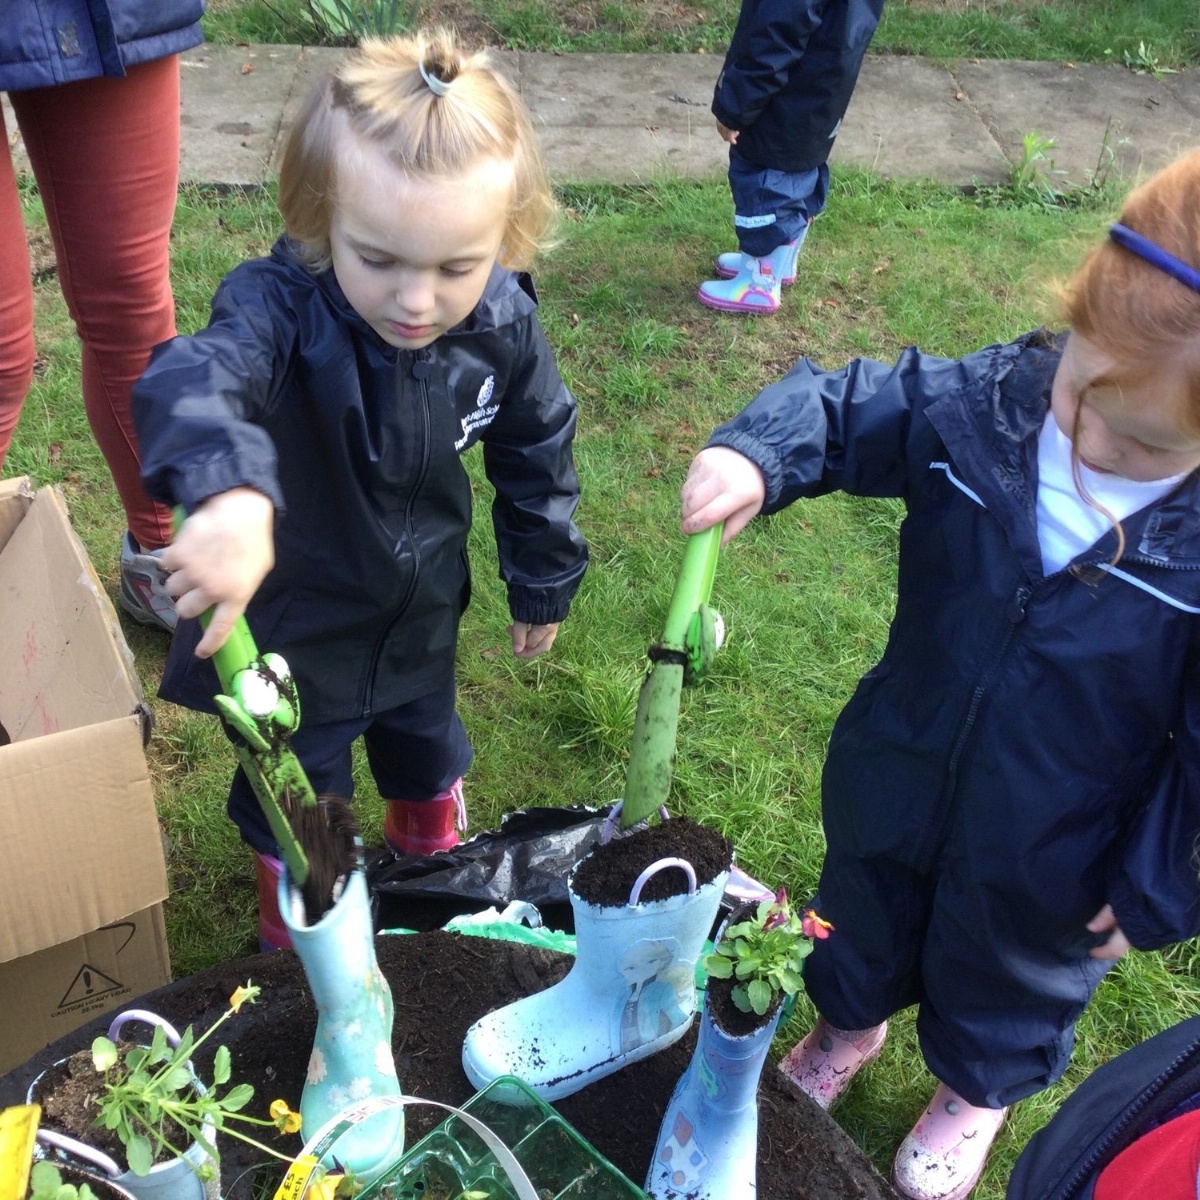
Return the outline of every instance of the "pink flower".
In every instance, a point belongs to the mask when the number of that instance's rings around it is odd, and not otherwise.
[[[820,940],[827,939],[834,928],[833,924],[823,919],[812,909],[806,909],[801,922],[803,935],[813,939]]]

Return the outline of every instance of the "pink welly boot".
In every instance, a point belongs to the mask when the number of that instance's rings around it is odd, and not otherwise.
[[[258,929],[260,949],[263,953],[292,947],[291,937],[280,915],[278,903],[278,887],[283,864],[279,858],[255,853],[259,910]]]
[[[798,253],[812,224],[811,218],[799,236],[786,246],[788,253],[780,269],[780,282],[783,287],[790,286],[796,282]],[[715,261],[715,274],[722,279],[730,279],[736,277],[748,256],[739,251],[721,253]]]
[[[700,285],[697,296],[702,304],[721,311],[767,315],[775,313],[779,309],[782,273],[790,248],[786,244],[762,259],[743,254],[741,266],[732,278],[706,281]]]
[[[839,1096],[844,1092],[859,1069],[878,1055],[886,1037],[887,1023],[859,1031],[837,1030],[820,1017],[812,1031],[790,1051],[780,1064],[780,1069],[794,1089],[805,1093],[823,1109],[828,1110]]]
[[[965,1200],[979,1179],[985,1165],[988,1152],[1007,1110],[972,1106],[945,1084],[940,1082],[932,1101],[898,1150],[893,1167],[892,1182],[899,1193],[910,1200]]]
[[[384,839],[388,847],[398,854],[414,856],[432,854],[460,844],[460,831],[465,831],[467,823],[462,781],[460,777],[445,791],[428,800],[389,799],[386,803]]]

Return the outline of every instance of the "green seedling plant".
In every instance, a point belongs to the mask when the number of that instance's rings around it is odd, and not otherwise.
[[[217,1168],[217,1154],[203,1134],[208,1127],[247,1143],[286,1163],[293,1159],[243,1132],[239,1125],[276,1128],[281,1133],[299,1133],[301,1116],[280,1099],[270,1104],[270,1118],[256,1118],[242,1112],[254,1094],[250,1084],[235,1084],[222,1094],[217,1090],[229,1082],[232,1070],[231,1054],[224,1044],[215,1050],[210,1083],[199,1081],[190,1062],[194,1054],[245,1003],[254,1003],[262,989],[249,982],[235,990],[227,1010],[198,1039],[189,1025],[174,1048],[163,1029],[156,1027],[149,1047],[118,1045],[105,1036],[95,1038],[91,1047],[93,1066],[104,1077],[95,1124],[114,1132],[124,1146],[128,1167],[135,1175],[146,1176],[156,1161],[165,1156],[182,1158],[189,1146],[174,1145],[172,1127],[205,1151],[205,1161],[193,1168],[202,1179],[213,1179]]]
[[[731,992],[732,1001],[740,1011],[764,1016],[779,1003],[803,990],[803,963],[812,949],[813,940],[827,938],[833,926],[810,909],[799,915],[790,907],[785,888],[781,888],[774,897],[759,904],[753,917],[728,926],[704,964],[709,977],[736,980]]]
[[[96,1195],[86,1181],[78,1185],[65,1182],[58,1167],[47,1159],[33,1164],[30,1173],[30,1183],[28,1200],[97,1200]]]

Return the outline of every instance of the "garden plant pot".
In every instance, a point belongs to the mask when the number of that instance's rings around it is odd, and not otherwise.
[[[724,1030],[713,1015],[712,990],[719,981],[710,980],[706,992],[696,1049],[667,1106],[646,1181],[646,1192],[656,1200],[755,1200],[758,1120],[757,1091],[762,1070],[784,1006],[778,1004],[755,1030],[739,1033]]]
[[[56,1161],[61,1169],[82,1169],[99,1174],[119,1190],[139,1200],[218,1200],[221,1194],[219,1161],[215,1153],[216,1130],[207,1124],[204,1131],[207,1147],[195,1142],[182,1155],[155,1164],[147,1175],[138,1175],[109,1155],[80,1138],[43,1127],[38,1132],[39,1153]],[[125,1024],[131,1021],[142,1021],[163,1028],[169,1042],[177,1046],[180,1040],[178,1032],[162,1018],[145,1010],[133,1009],[120,1012],[108,1027],[108,1037],[116,1042]],[[38,1102],[44,1082],[54,1068],[37,1077],[29,1087],[27,1102]],[[213,1177],[205,1181],[198,1172],[211,1165]],[[203,1093],[203,1085],[196,1078],[192,1086]],[[55,1067],[64,1067],[68,1060],[63,1059]]]
[[[732,854],[724,839],[723,868],[700,883],[692,863],[675,856],[660,857],[644,865],[618,903],[590,903],[578,892],[577,877],[607,846],[599,846],[573,870],[567,885],[575,920],[576,961],[566,978],[555,986],[488,1014],[471,1026],[463,1045],[463,1068],[477,1089],[504,1075],[518,1076],[543,1099],[553,1101],[572,1094],[592,1082],[669,1047],[687,1033],[695,1013],[695,966],[719,909]],[[660,899],[646,900],[642,891],[663,872],[686,882],[686,889]],[[642,839],[654,847],[674,820],[610,844],[628,851]]]

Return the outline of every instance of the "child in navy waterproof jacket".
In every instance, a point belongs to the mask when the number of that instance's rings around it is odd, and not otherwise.
[[[720,136],[729,144],[729,176],[739,250],[719,255],[715,265],[719,279],[702,283],[697,298],[708,307],[730,312],[767,314],[779,310],[781,285],[794,283],[798,253],[812,221],[825,207],[829,178],[827,162],[883,7],[883,0],[745,0],[714,94],[712,109]]]
[[[1124,1200],[1144,1196],[1159,1200],[1195,1200],[1200,1194],[1200,1015],[1174,1025],[1101,1065],[1068,1097],[1051,1121],[1030,1140],[1018,1159],[1007,1185],[1006,1200]]]
[[[571,452],[577,415],[538,320],[532,282],[512,269],[528,263],[554,212],[528,115],[514,88],[484,54],[466,55],[449,34],[436,30],[416,37],[366,41],[319,83],[289,136],[280,172],[279,201],[288,232],[266,257],[241,264],[220,285],[207,329],[160,345],[134,393],[146,484],[153,495],[190,513],[162,560],[182,623],[171,647],[160,695],[211,712],[217,677],[207,660],[244,610],[257,645],[285,657],[298,685],[303,720],[292,744],[316,791],[351,796],[351,744],[362,735],[371,771],[386,806],[385,839],[397,851],[414,855],[448,848],[465,822],[460,781],[472,754],[454,702],[457,626],[471,594],[467,542],[473,491],[461,457],[478,442],[494,493],[492,520],[513,623],[509,628],[514,654],[528,658],[549,650],[587,566],[587,549],[572,519],[580,495]],[[229,812],[258,856],[261,941],[267,947],[287,941],[275,901],[277,848],[244,773],[239,770],[230,793]],[[214,612],[203,636],[194,617]]]
[[[828,1107],[882,1044],[889,1015],[915,1004],[922,1053],[938,1084],[933,1100],[896,1155],[893,1178],[901,1194],[921,1200],[960,1200],[972,1190],[1007,1106],[1059,1079],[1072,1049],[1074,1023],[1107,969],[1131,946],[1150,951],[1200,932],[1196,852],[1200,821],[1200,157],[1197,150],[1132,192],[1108,237],[1092,251],[1066,290],[1067,335],[1034,334],[951,361],[907,349],[894,366],[861,359],[830,373],[804,359],[715,434],[693,464],[681,495],[685,533],[724,521],[730,538],[755,515],[831,491],[903,498],[897,604],[885,653],[862,680],[832,730],[822,782],[822,816],[827,848],[815,904],[837,929],[806,961],[805,982],[821,1020],[781,1064],[794,1085]]]

